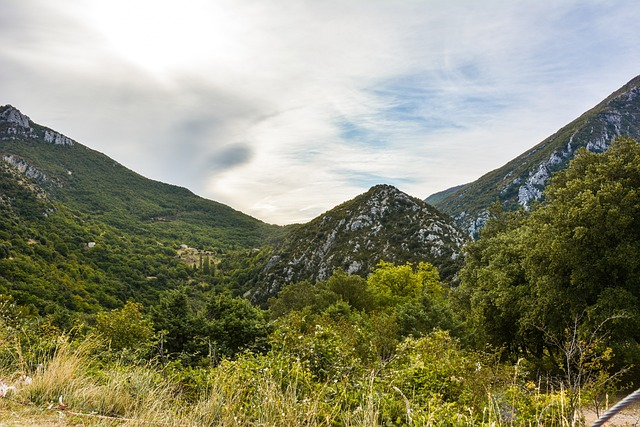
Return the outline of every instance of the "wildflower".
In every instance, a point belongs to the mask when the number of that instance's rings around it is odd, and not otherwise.
[[[15,387],[11,386],[7,386],[5,383],[0,380],[0,397],[5,397],[10,390],[14,392],[16,391]]]

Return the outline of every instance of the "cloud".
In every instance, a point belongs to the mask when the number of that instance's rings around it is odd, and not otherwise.
[[[212,168],[212,174],[216,174],[239,166],[247,163],[251,160],[252,154],[252,148],[247,144],[241,143],[237,143],[222,148],[216,152],[210,160],[211,170]]]
[[[6,0],[0,19],[0,93],[0,104],[11,103],[36,120],[110,156],[148,177],[180,185],[270,222],[285,223],[305,221],[383,180],[420,197],[476,178],[528,149],[638,74],[640,58],[637,54],[640,11],[630,0],[497,1],[340,1],[284,0],[276,3],[256,0],[185,0],[179,4],[168,0],[69,0],[63,5],[41,0]]]

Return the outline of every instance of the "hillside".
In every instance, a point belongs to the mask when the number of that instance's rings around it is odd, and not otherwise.
[[[120,306],[130,299],[149,305],[157,303],[159,295],[166,290],[188,285],[200,292],[207,292],[215,287],[240,290],[251,286],[251,265],[266,257],[267,251],[256,253],[253,248],[262,246],[286,232],[286,228],[268,225],[222,204],[201,198],[185,189],[146,179],[108,158],[52,130],[36,124],[12,106],[0,107],[0,269],[0,295],[9,296],[19,305],[33,314],[49,317],[54,324],[67,327],[73,319]]]
[[[445,213],[451,215],[461,227],[473,235],[482,227],[488,216],[487,208],[498,199],[506,209],[514,209],[520,206],[528,208],[536,201],[541,199],[543,191],[554,172],[565,169],[577,150],[583,148],[593,152],[601,152],[607,150],[613,140],[620,136],[627,136],[640,140],[640,76],[638,76],[591,109],[537,145],[500,168],[486,174],[474,182],[429,196],[426,200]]]
[[[451,278],[459,266],[460,251],[465,239],[449,218],[421,200],[412,197],[389,185],[378,185],[361,195],[340,205],[298,228],[290,234],[277,246],[271,259],[263,271],[259,281],[261,285],[254,297],[259,300],[274,294],[284,284],[303,280],[318,281],[326,280],[336,268],[340,268],[349,273],[365,276],[370,273],[380,260],[397,263],[428,261],[437,266],[444,278]]]
[[[0,158],[40,185],[53,199],[63,203],[70,208],[88,214],[92,218],[106,223],[124,231],[140,235],[151,235],[159,239],[196,246],[236,248],[260,246],[269,239],[283,233],[282,227],[269,225],[222,204],[196,196],[187,189],[150,180],[124,167],[108,157],[85,146],[57,132],[37,124],[12,106],[0,107]]]
[[[55,202],[39,187],[5,163],[0,162],[0,295],[11,295],[20,306],[28,307],[33,314],[51,315],[56,323],[64,325],[69,313],[90,313],[106,308],[114,308],[130,298],[146,301],[149,296],[162,290],[169,283],[188,278],[188,266],[179,264],[173,248],[160,245],[155,241],[124,234],[111,227],[82,214],[72,212],[62,204]]]

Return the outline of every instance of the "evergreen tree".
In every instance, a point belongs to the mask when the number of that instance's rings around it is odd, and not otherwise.
[[[208,255],[204,257],[203,266],[203,267],[202,271],[204,275],[211,275],[210,260]]]

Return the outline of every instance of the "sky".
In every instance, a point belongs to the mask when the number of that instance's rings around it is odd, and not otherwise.
[[[633,0],[147,0],[0,0],[0,105],[12,104],[33,120],[105,154],[146,177],[181,186],[272,224],[303,223],[378,184],[390,184],[418,198],[473,180],[513,159],[592,107],[640,73],[640,3]]]

